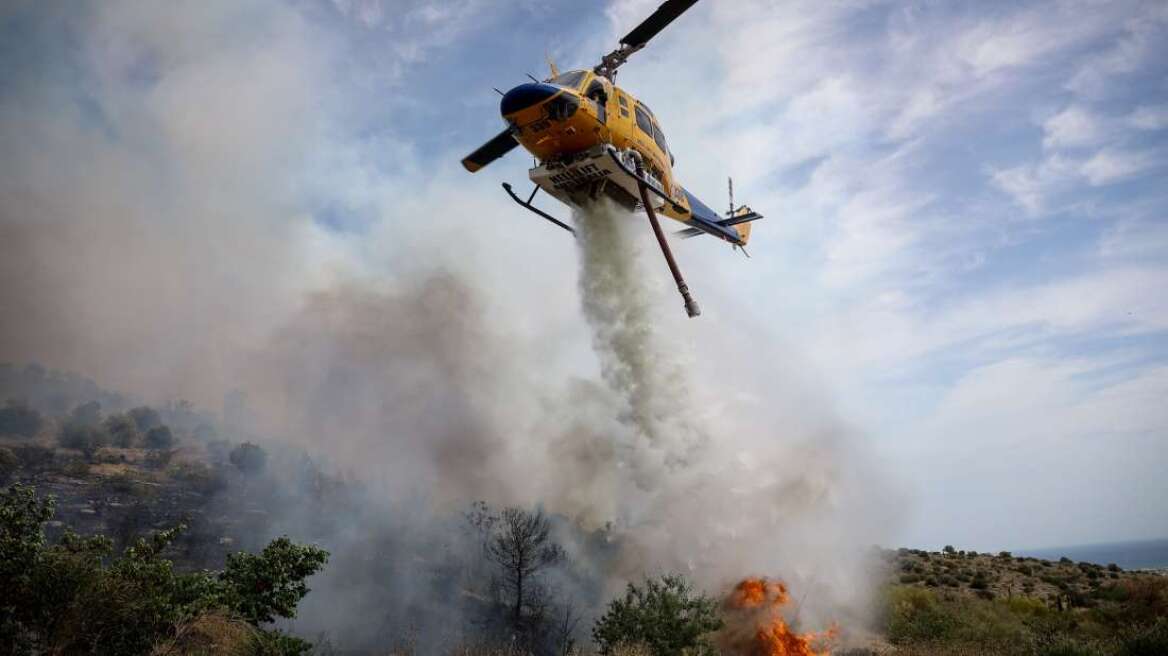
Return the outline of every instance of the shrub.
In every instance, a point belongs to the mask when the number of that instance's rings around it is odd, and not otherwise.
[[[11,449],[4,447],[0,447],[0,484],[6,483],[9,479],[20,467],[20,460]]]
[[[75,407],[70,414],[70,423],[78,424],[84,426],[95,426],[100,423],[102,407],[100,403],[96,401],[91,401]]]
[[[697,653],[714,653],[712,647],[705,642],[703,635],[721,629],[722,623],[717,614],[716,601],[703,594],[695,593],[690,584],[680,575],[666,575],[656,579],[646,579],[641,586],[628,584],[624,598],[611,601],[592,629],[593,637],[602,654],[614,654],[619,645],[642,642],[655,656],[671,656],[691,649]]]
[[[242,472],[246,474],[253,474],[262,471],[265,465],[267,457],[267,453],[263,448],[248,442],[244,442],[232,450],[229,457],[230,462],[234,465]]]
[[[1117,656],[1162,656],[1168,653],[1168,618],[1162,617],[1153,624],[1149,626],[1129,630],[1121,639],[1120,647],[1117,652]]]
[[[89,472],[89,467],[87,463],[81,460],[75,460],[77,459],[68,461],[61,469],[63,474],[72,478],[83,478],[87,476]]]
[[[56,455],[54,449],[38,445],[24,445],[13,450],[21,462],[23,468],[33,470],[39,470],[44,469],[52,465]]]
[[[0,435],[14,435],[27,438],[34,437],[40,430],[43,424],[43,420],[39,412],[32,408],[22,401],[8,400],[0,409]]]
[[[196,462],[178,464],[170,468],[169,473],[173,478],[184,482],[197,491],[204,494],[212,494],[222,490],[226,487],[226,482],[219,471],[203,463]]]
[[[296,605],[307,591],[303,580],[320,569],[328,555],[320,549],[292,544],[286,537],[274,542],[259,555],[233,554],[225,571],[180,573],[160,555],[184,527],[180,526],[137,541],[118,558],[110,559],[111,541],[103,536],[83,538],[67,531],[58,545],[47,546],[43,526],[53,516],[53,500],[38,500],[32,487],[17,485],[0,492],[0,590],[4,591],[4,612],[0,614],[0,642],[10,654],[80,654],[103,653],[125,655],[196,653],[230,653],[239,642],[233,639],[224,649],[192,647],[193,651],[178,651],[184,637],[198,631],[191,626],[201,623],[206,634],[217,636],[246,634],[224,617],[233,616],[249,620],[257,641],[250,654],[303,654],[310,646],[302,640],[258,628],[258,622],[294,615]],[[221,620],[201,619],[209,614],[217,615]]]
[[[915,642],[933,642],[943,640],[951,634],[954,626],[954,619],[942,606],[934,592],[922,588],[897,586],[890,589],[885,600],[885,616],[886,633],[890,641],[897,645]]]
[[[1035,653],[1035,656],[1105,656],[1106,652],[1096,647],[1064,637],[1057,640],[1051,644],[1045,645],[1038,648]]]
[[[104,479],[103,484],[104,488],[112,493],[119,494],[125,494],[136,495],[140,490],[138,481],[128,475],[123,473],[114,475]]]
[[[139,431],[145,432],[162,424],[161,418],[157,411],[147,406],[142,406],[131,409],[127,414],[135,422]]]
[[[902,574],[899,578],[900,583],[905,584],[912,584],[921,581],[921,576],[917,574],[913,573],[905,573],[907,574]]]
[[[151,427],[146,431],[144,443],[148,449],[168,449],[172,447],[175,441],[172,432],[168,426],[162,425]]]
[[[87,459],[92,457],[98,449],[109,444],[109,435],[99,426],[76,422],[70,422],[62,426],[58,435],[58,443],[62,447],[81,451]]]
[[[127,414],[117,414],[107,417],[102,426],[110,437],[111,444],[120,448],[129,448],[137,446],[142,438],[136,423]]]
[[[177,451],[172,449],[152,449],[146,455],[144,464],[151,469],[159,470],[167,467]]]

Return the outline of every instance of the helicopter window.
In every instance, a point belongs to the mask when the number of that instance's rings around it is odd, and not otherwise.
[[[619,103],[622,108],[627,108],[628,104],[626,97],[622,94],[618,94],[618,99]]]
[[[638,105],[635,109],[636,121],[639,128],[647,135],[652,136],[654,133],[652,121],[642,107]]]
[[[584,95],[589,98],[594,100],[602,105],[607,103],[608,99],[608,94],[604,84],[601,78],[594,78],[588,86],[587,90]]]
[[[659,148],[665,153],[669,153],[668,145],[658,124],[654,121],[653,125],[654,129],[653,134],[654,139]]]
[[[572,71],[561,74],[551,79],[551,83],[570,88],[574,88],[578,87],[585,77],[587,71],[580,70],[576,71]]]

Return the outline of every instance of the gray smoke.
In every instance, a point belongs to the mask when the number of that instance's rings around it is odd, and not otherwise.
[[[645,574],[681,569],[711,591],[750,574],[788,578],[797,597],[805,590],[808,622],[844,619],[865,604],[865,547],[888,536],[891,488],[853,433],[797,372],[803,367],[763,329],[724,315],[684,320],[642,218],[602,207],[576,218],[580,231],[578,296],[573,293],[569,246],[525,223],[508,239],[476,227],[515,225],[514,211],[467,189],[463,172],[414,173],[409,135],[384,136],[371,148],[346,130],[346,120],[369,103],[361,74],[341,75],[351,63],[343,32],[293,5],[220,0],[178,5],[112,0],[74,10],[20,1],[0,11],[28,28],[1,65],[0,142],[7,167],[0,190],[0,361],[32,361],[85,374],[150,401],[181,397],[217,409],[225,397],[246,398],[247,429],[301,448],[365,490],[361,508],[337,519],[334,539],[356,558],[335,556],[305,613],[313,629],[379,613],[396,599],[419,609],[449,609],[451,591],[438,593],[408,577],[386,577],[387,594],[367,574],[370,561],[400,553],[362,540],[413,532],[415,545],[454,545],[445,520],[471,500],[542,506],[589,530],[610,524],[621,557],[595,566],[611,590]],[[326,204],[364,209],[368,224],[348,231],[324,228],[314,215]],[[376,158],[395,151],[397,167],[387,169]],[[586,549],[567,545],[588,566]]]

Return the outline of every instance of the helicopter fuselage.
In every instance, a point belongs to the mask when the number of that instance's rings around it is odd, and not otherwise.
[[[675,183],[672,167],[673,159],[656,118],[646,106],[626,91],[590,71],[570,71],[546,81],[519,85],[505,94],[500,105],[501,114],[511,127],[514,138],[539,161],[544,170],[560,168],[560,176],[576,176],[581,186],[594,181],[587,177],[588,165],[567,167],[560,164],[580,162],[586,154],[599,152],[598,147],[609,145],[619,152],[636,151],[648,176],[668,198],[661,210],[670,217],[685,222],[690,210],[687,194]],[[635,194],[626,194],[627,204],[635,202]],[[533,168],[532,179],[542,183]]]

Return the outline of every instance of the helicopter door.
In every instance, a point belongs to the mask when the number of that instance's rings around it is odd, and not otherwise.
[[[592,80],[584,94],[586,98],[592,100],[597,110],[598,121],[603,124],[607,125],[607,115],[608,91],[601,78],[597,77]]]

